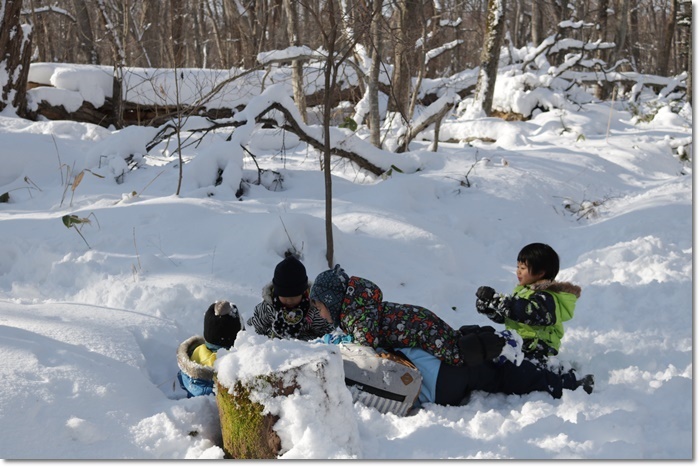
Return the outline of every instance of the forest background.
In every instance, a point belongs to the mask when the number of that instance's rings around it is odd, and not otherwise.
[[[541,394],[490,398],[478,394],[464,407],[429,407],[417,416],[397,419],[356,404],[338,418],[353,420],[354,442],[328,442],[326,424],[283,455],[289,458],[357,457],[362,458],[692,458],[692,437],[692,5],[690,1],[488,1],[476,2],[124,1],[90,0],[58,1],[0,0],[0,202],[5,240],[0,249],[3,377],[16,385],[0,399],[0,412],[23,423],[7,425],[0,450],[7,458],[144,458],[221,457],[217,408],[208,398],[183,399],[175,383],[177,345],[201,327],[202,304],[230,295],[245,313],[259,300],[259,290],[288,245],[299,245],[312,276],[337,260],[361,276],[366,270],[392,299],[429,305],[454,325],[477,320],[466,298],[483,281],[510,288],[513,251],[532,237],[559,242],[570,266],[561,272],[588,290],[567,333],[566,355],[597,378],[593,395],[572,391],[556,402]],[[287,430],[290,438],[307,432],[310,418],[293,416]],[[330,422],[335,419],[295,407],[295,413]],[[339,379],[330,394],[346,394]],[[326,246],[319,231],[325,212]]]
[[[616,82],[631,88],[635,81],[616,78],[617,72],[676,77],[685,72],[688,101],[692,101],[692,2],[688,0],[452,0],[437,2],[425,0],[374,1],[370,0],[326,1],[270,0],[156,0],[145,2],[127,0],[2,0],[0,50],[5,50],[3,66],[8,76],[3,82],[0,111],[9,98],[22,115],[33,116],[23,97],[30,62],[50,62],[114,66],[115,89],[113,107],[114,123],[118,129],[124,124],[124,109],[119,99],[129,99],[122,79],[125,67],[166,68],[237,69],[241,72],[268,68],[278,64],[291,65],[295,102],[306,120],[306,108],[321,104],[356,103],[365,96],[374,104],[378,93],[388,95],[388,111],[398,111],[408,121],[417,103],[427,98],[420,95],[420,81],[452,77],[467,69],[480,68],[483,75],[479,83],[468,82],[454,89],[463,99],[474,93],[488,116],[494,113],[491,100],[497,69],[504,65],[501,46],[511,53],[529,44],[555,66],[566,64],[566,70],[591,71],[593,75],[577,80],[595,85],[598,99],[609,98]],[[303,66],[319,56],[326,56],[327,72],[316,75],[325,91],[307,96]],[[359,71],[364,80],[355,86],[331,76],[343,62]],[[269,52],[297,47],[295,54],[287,53],[276,59]],[[370,129],[379,125],[372,111],[365,119]],[[378,127],[372,134],[372,144],[379,146]],[[525,60],[522,69],[534,66]],[[10,34],[14,27],[22,33]]]
[[[370,1],[224,0],[188,1],[70,0],[53,2],[6,0],[0,1],[0,111],[10,104],[20,117],[75,120],[119,129],[131,124],[158,126],[171,121],[173,130],[162,138],[177,138],[177,150],[181,157],[181,130],[190,115],[206,116],[213,124],[205,132],[224,126],[241,126],[229,120],[247,104],[240,99],[236,108],[217,106],[224,87],[257,79],[259,91],[270,85],[269,74],[288,84],[300,117],[290,116],[290,110],[273,105],[256,116],[256,121],[272,124],[266,114],[273,109],[285,114],[284,127],[321,152],[326,190],[326,251],[329,266],[333,265],[331,155],[343,157],[377,176],[387,171],[358,154],[333,146],[330,126],[367,130],[366,140],[379,149],[402,153],[421,132],[432,127],[435,150],[440,139],[440,127],[444,117],[494,116],[509,120],[527,120],[535,114],[569,103],[576,105],[624,97],[634,111],[644,88],[650,88],[663,100],[692,103],[692,2],[688,0],[546,0],[430,1],[424,0]],[[39,83],[29,81],[30,64],[45,62],[112,66],[112,92],[97,107],[88,99],[76,110],[42,100],[28,105],[27,90],[39,86],[52,86],[51,78]],[[497,75],[515,78],[517,95],[532,94],[527,105],[508,99],[509,105],[493,105]],[[224,70],[228,75],[202,82],[188,71],[190,94],[198,97],[184,101],[181,87],[187,79],[184,70]],[[135,100],[129,86],[141,86],[148,81],[157,97],[149,102]],[[175,95],[154,79],[153,69],[165,70],[175,78]],[[324,129],[322,136],[312,137],[299,126],[316,122]],[[125,78],[129,74],[138,76],[141,69],[141,84]]]

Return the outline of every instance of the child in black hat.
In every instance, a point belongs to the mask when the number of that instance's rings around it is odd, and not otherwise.
[[[312,284],[308,279],[305,266],[288,251],[284,260],[277,264],[272,281],[263,287],[262,293],[263,301],[256,306],[252,317],[248,320],[247,324],[255,329],[256,333],[274,338],[293,338],[303,340],[312,340],[331,332],[333,328],[327,321],[320,317],[317,310],[310,306],[309,291]]]
[[[203,336],[196,335],[186,340],[178,347],[177,358],[179,368],[178,377],[181,386],[187,393],[188,398],[195,396],[213,394],[214,365],[217,350],[232,347],[239,331],[245,329],[245,325],[236,305],[226,301],[217,301],[208,308],[204,315]]]

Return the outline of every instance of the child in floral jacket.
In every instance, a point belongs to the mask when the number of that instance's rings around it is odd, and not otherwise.
[[[486,286],[479,287],[476,293],[476,310],[495,322],[505,324],[506,329],[515,330],[523,339],[523,349],[526,357],[544,364],[548,356],[557,355],[564,332],[563,323],[573,318],[575,306],[581,292],[581,288],[568,282],[558,282],[554,280],[559,271],[559,258],[555,250],[543,243],[533,243],[524,247],[518,254],[516,274],[519,282],[511,295],[497,294],[493,288]]]
[[[409,347],[419,347],[450,365],[473,365],[492,360],[501,355],[506,345],[506,338],[492,330],[465,325],[465,333],[454,329],[430,310],[420,306],[383,301],[381,289],[368,279],[347,275],[339,264],[333,269],[320,273],[314,281],[310,294],[312,305],[319,309],[321,316],[347,334],[352,336],[353,342],[375,348],[391,349]]]

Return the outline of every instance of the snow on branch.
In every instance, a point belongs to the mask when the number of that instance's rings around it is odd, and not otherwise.
[[[272,85],[260,95],[251,99],[244,109],[239,112],[229,121],[198,129],[188,129],[192,133],[207,133],[215,129],[230,127],[235,128],[233,135],[240,131],[244,131],[236,137],[238,143],[245,144],[252,134],[256,124],[268,124],[295,134],[298,138],[320,152],[324,150],[323,128],[317,125],[308,125],[304,123],[294,102],[283,85]],[[418,167],[418,158],[410,155],[400,155],[379,149],[356,136],[348,130],[337,128],[331,128],[331,137],[330,146],[331,154],[351,161],[362,169],[379,176],[394,166],[405,172],[415,171]],[[148,150],[159,143],[175,135],[176,128],[167,124],[147,146]]]
[[[432,60],[436,58],[446,52],[465,42],[461,40],[456,40],[443,45],[440,47],[432,49],[426,53],[425,60],[426,65]]]
[[[257,56],[257,61],[262,65],[269,65],[274,63],[289,62],[299,60],[316,60],[320,61],[325,60],[326,55],[319,51],[316,51],[306,46],[293,46],[282,50],[276,50],[259,53]]]

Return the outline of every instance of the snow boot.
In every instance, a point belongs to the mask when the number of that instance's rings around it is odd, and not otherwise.
[[[593,390],[595,382],[593,374],[589,374],[576,381],[576,388],[582,387],[587,394],[591,394]]]

